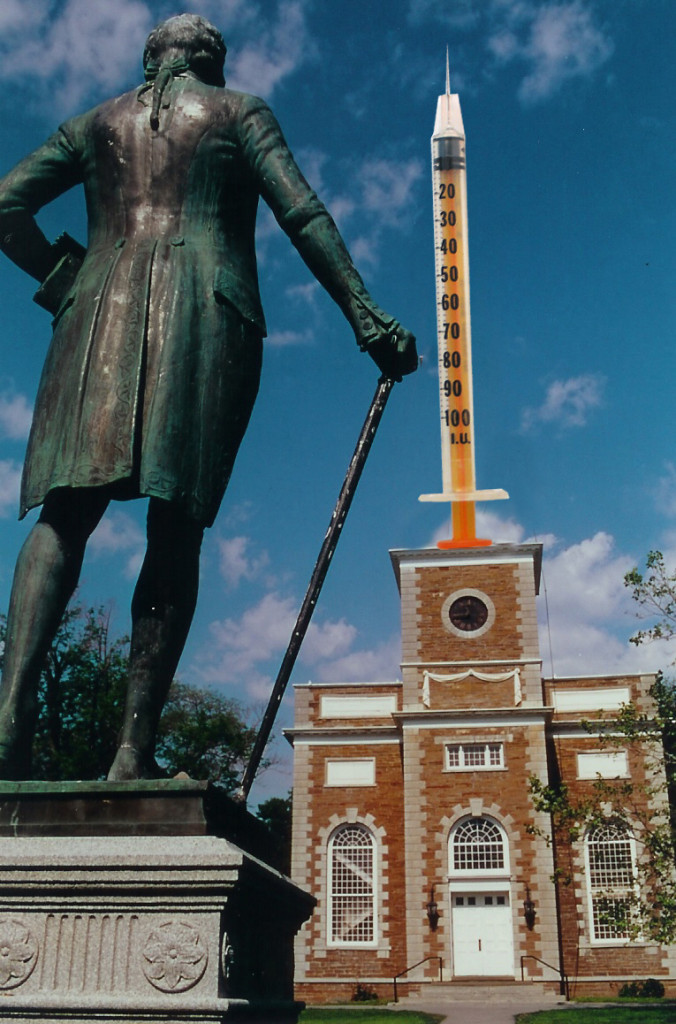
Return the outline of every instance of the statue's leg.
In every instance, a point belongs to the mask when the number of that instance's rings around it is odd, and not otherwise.
[[[9,606],[0,699],[0,777],[19,779],[30,775],[31,748],[37,715],[37,693],[40,675],[48,651],[78,581],[87,540],[103,515],[109,500],[103,491],[84,489],[64,489],[49,492],[39,518],[21,549],[16,565]]]
[[[116,781],[157,777],[160,773],[154,759],[155,743],[160,716],[190,628],[197,598],[199,575],[199,558],[203,529],[174,504],[157,499],[150,499],[147,530],[148,538],[147,550],[132,602],[132,627],[127,695],[119,748],[108,776],[109,780]]]

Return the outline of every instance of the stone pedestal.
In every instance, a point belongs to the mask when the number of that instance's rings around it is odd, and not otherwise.
[[[49,1024],[66,1021],[135,1024],[143,1022],[219,1024],[240,1018],[255,1022],[295,1021],[300,1006],[293,1002],[293,938],[315,901],[252,851],[264,841],[256,820],[205,783],[171,781],[159,783],[0,784],[0,1020]]]

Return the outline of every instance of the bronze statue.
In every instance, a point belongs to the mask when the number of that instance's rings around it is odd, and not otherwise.
[[[198,560],[203,531],[216,517],[257,393],[265,325],[258,290],[254,237],[257,202],[262,196],[314,275],[342,309],[362,350],[369,352],[384,375],[398,379],[418,365],[413,335],[375,305],[356,270],[331,217],[300,173],[271,111],[261,99],[226,89],[223,71],[226,48],[220,33],[200,16],[180,15],[157,25],[147,40],[143,58],[146,84],[70,120],[0,182],[0,247],[14,262],[42,283],[36,299],[54,311],[54,333],[40,383],[23,474],[20,515],[41,504],[41,513],[18,558],[10,602],[0,705],[0,778],[27,778],[36,714],[36,693],[43,660],[78,580],[86,543],[110,501],[148,496],[147,551],[133,598],[128,691],[119,749],[108,778],[116,781],[157,776],[154,754],[157,723],[191,624],[198,588]],[[77,184],[85,186],[89,242],[85,253],[65,237],[50,245],[33,218],[42,206]]]

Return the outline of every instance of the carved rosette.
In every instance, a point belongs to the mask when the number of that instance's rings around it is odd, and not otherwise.
[[[173,993],[186,991],[198,983],[205,971],[208,961],[207,951],[196,928],[184,922],[169,921],[160,925],[149,935],[143,951],[143,969],[146,977],[153,986],[163,992]]]
[[[0,918],[0,991],[18,987],[26,981],[34,969],[38,956],[38,943],[30,929],[22,921],[6,918]]]

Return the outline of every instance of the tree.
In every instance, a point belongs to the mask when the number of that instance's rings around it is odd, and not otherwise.
[[[624,583],[632,591],[632,596],[644,613],[652,617],[657,616],[657,621],[647,629],[638,631],[629,641],[639,645],[647,640],[670,639],[676,634],[676,572],[669,574],[665,564],[663,554],[657,550],[651,550],[646,557],[646,574],[640,573],[637,566],[625,574]]]
[[[34,776],[49,781],[104,778],[115,755],[124,699],[128,640],[124,637],[112,638],[110,634],[110,615],[101,608],[84,610],[77,605],[68,609],[47,656],[38,691],[39,716],[33,749]],[[4,648],[6,620],[3,615],[0,624],[0,639]]]
[[[272,797],[258,805],[256,815],[267,827],[275,857],[275,862],[280,864],[281,870],[286,874],[290,874],[291,860],[292,797],[292,791],[289,791],[287,797]]]
[[[183,771],[192,777],[217,782],[229,790],[235,789],[241,779],[256,737],[256,728],[245,723],[243,710],[237,702],[223,697],[213,692],[175,681],[172,685],[160,723],[156,755],[158,762],[171,776]],[[263,769],[269,765],[269,760],[262,763]]]
[[[102,608],[85,610],[77,605],[69,608],[50,648],[41,677],[38,695],[39,717],[33,751],[34,777],[47,780],[104,779],[116,753],[127,682],[128,637],[112,637],[109,612]],[[210,691],[174,681],[160,723],[157,751],[158,764],[170,777],[182,771],[193,778],[214,781],[231,790],[239,782],[255,738],[255,727],[247,722],[245,711],[238,703]],[[4,651],[6,619],[0,615],[0,652]],[[270,764],[263,761],[261,771]]]
[[[561,850],[572,849],[590,829],[610,824],[634,836],[637,848],[637,886],[626,903],[608,900],[608,923],[658,942],[670,943],[676,939],[676,691],[673,681],[658,673],[650,691],[654,704],[654,714],[644,714],[632,703],[624,705],[612,722],[584,722],[584,727],[606,749],[638,750],[646,771],[642,779],[614,780],[597,777],[586,789],[583,796],[573,796],[566,783],[556,777],[546,786],[536,777],[530,778],[531,791],[536,809],[551,815],[553,839]],[[644,575],[636,568],[625,574],[624,582],[644,614],[649,613],[656,621],[630,638],[637,645],[650,640],[669,639],[676,635],[676,573],[668,574],[661,552],[651,551],[646,558],[647,571]],[[573,874],[559,865],[556,881],[569,885]]]

